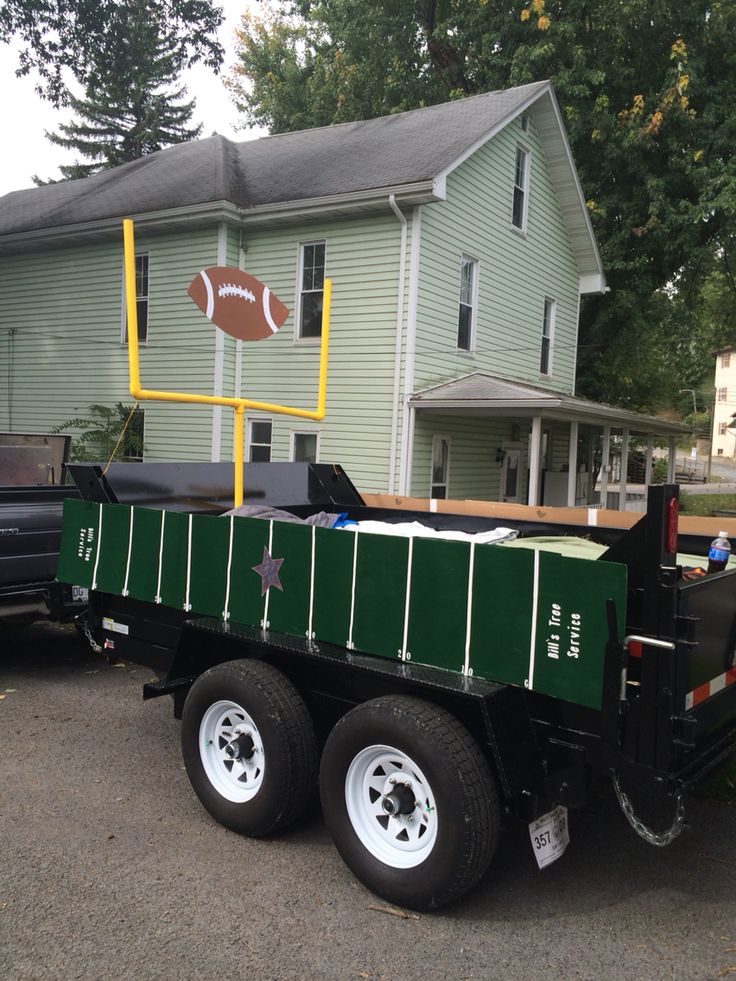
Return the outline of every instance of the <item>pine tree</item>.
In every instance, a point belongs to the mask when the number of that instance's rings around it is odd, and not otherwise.
[[[89,161],[59,167],[63,180],[82,178],[138,158],[167,146],[196,138],[203,127],[190,125],[195,101],[182,101],[187,93],[185,87],[175,84],[185,63],[177,39],[160,19],[152,16],[150,5],[144,0],[134,0],[121,8],[108,36],[104,64],[96,65],[81,99],[68,92],[68,104],[78,118],[69,123],[60,125],[58,133],[45,133],[52,143],[74,150]]]

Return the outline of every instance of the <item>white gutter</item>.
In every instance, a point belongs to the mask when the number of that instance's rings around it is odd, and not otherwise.
[[[404,400],[401,430],[401,452],[399,494],[405,496],[409,493],[411,457],[413,449],[413,408],[409,402],[414,383],[419,274],[419,268],[421,237],[421,206],[415,206],[413,210],[411,239],[406,347],[404,381]]]
[[[399,278],[397,305],[395,357],[391,427],[390,456],[388,483],[388,493],[395,494],[396,464],[398,437],[398,418],[400,393],[405,286],[406,248],[407,232],[408,225],[406,219],[396,203],[395,194],[390,194],[389,199],[389,204],[401,226]]]
[[[221,329],[215,329],[215,348],[213,390],[213,396],[221,396],[223,392],[224,366],[224,352],[225,334]],[[222,415],[222,406],[213,406],[212,423],[211,462],[219,462],[221,457]],[[225,222],[221,222],[218,227],[217,258],[217,265],[222,266],[226,265],[227,257],[227,226]]]

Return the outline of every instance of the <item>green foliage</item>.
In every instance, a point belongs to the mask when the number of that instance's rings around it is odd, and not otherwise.
[[[702,516],[713,516],[715,511],[736,511],[736,494],[693,494],[686,492],[680,495],[680,509],[683,514]]]
[[[70,455],[72,462],[108,462],[115,455],[116,460],[129,461],[142,459],[144,449],[143,436],[143,410],[118,402],[112,407],[91,403],[87,408],[87,414],[66,420],[50,432],[55,433],[74,431]]]
[[[88,83],[84,99],[69,95],[67,101],[79,119],[59,127],[60,133],[46,133],[47,138],[53,143],[76,151],[90,162],[59,167],[64,180],[81,178],[141,157],[162,147],[196,138],[202,127],[188,127],[194,108],[194,102],[180,102],[186,90],[175,85],[180,66],[177,37],[150,12],[148,0],[133,0],[122,8],[110,29],[104,63],[95,67],[95,81]],[[44,182],[34,177],[36,183]]]
[[[0,0],[0,41],[18,40],[24,45],[19,58],[18,75],[25,75],[34,70],[43,80],[38,92],[58,106],[64,103],[68,97],[64,74],[67,69],[86,88],[93,90],[104,80],[107,65],[116,63],[120,23],[130,5],[119,0]],[[146,9],[151,23],[161,26],[163,35],[172,40],[177,71],[199,61],[218,71],[223,59],[223,49],[215,37],[223,18],[221,9],[211,0],[147,0]]]
[[[652,410],[677,403],[679,388],[695,387],[712,366],[712,345],[736,342],[736,162],[736,115],[733,111],[732,81],[736,74],[736,5],[708,0],[628,0],[623,6],[603,0],[530,0],[515,8],[495,0],[383,0],[369,5],[356,0],[282,0],[268,17],[246,16],[239,37],[239,61],[229,80],[236,102],[250,120],[277,132],[360,119],[546,78],[554,82],[611,289],[609,295],[584,299],[581,316],[578,390],[581,394],[634,408]]]

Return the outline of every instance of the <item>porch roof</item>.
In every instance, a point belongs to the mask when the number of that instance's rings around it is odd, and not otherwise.
[[[451,414],[529,417],[540,415],[546,418],[629,430],[633,434],[675,437],[691,431],[682,424],[549,390],[510,381],[480,372],[475,372],[454,380],[415,392],[408,401],[418,411]]]

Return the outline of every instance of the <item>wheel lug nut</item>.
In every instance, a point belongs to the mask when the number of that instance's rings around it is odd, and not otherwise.
[[[390,779],[389,777],[389,783],[393,785],[396,783],[396,779],[395,777],[391,777]]]

